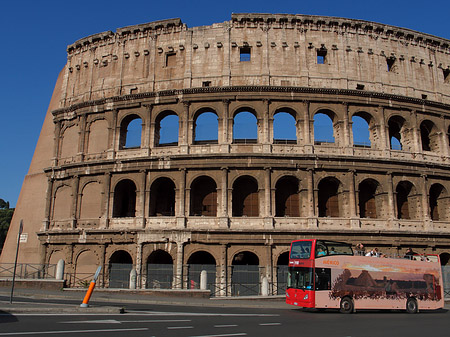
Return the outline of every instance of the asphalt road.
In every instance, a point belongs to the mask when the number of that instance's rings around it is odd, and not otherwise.
[[[450,311],[444,309],[439,311],[425,312],[413,315],[404,312],[378,311],[360,311],[354,314],[346,315],[333,311],[326,312],[306,311],[297,308],[273,309],[214,307],[196,307],[146,304],[144,305],[127,305],[127,314],[50,314],[46,315],[38,313],[10,315],[5,313],[0,316],[0,336],[44,336],[48,335],[61,336],[112,336],[199,337],[253,336],[261,337],[312,336],[350,337],[392,336],[399,337],[450,336]]]

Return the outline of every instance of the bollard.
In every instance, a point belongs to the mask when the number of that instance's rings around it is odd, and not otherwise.
[[[57,280],[63,280],[64,275],[65,261],[62,259],[60,259],[57,264],[55,276],[56,281]]]
[[[101,268],[101,266],[100,265],[97,269],[97,270],[92,281],[91,282],[87,292],[80,307],[85,307],[83,308],[89,307],[88,303],[95,287],[96,281],[99,275]]]
[[[130,271],[129,280],[129,289],[136,289],[136,280],[137,274],[135,269],[133,269]]]
[[[202,290],[206,290],[207,288],[207,272],[206,270],[202,270],[200,276],[200,289]]]
[[[269,284],[268,279],[267,277],[263,277],[262,282],[261,291],[261,295],[264,296],[268,296],[269,294]]]

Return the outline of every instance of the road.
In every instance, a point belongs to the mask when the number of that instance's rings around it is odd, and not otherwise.
[[[297,336],[365,337],[392,336],[399,337],[450,336],[450,311],[445,309],[432,312],[423,312],[413,315],[402,312],[378,311],[361,311],[354,314],[346,315],[333,311],[328,312],[306,311],[297,308],[273,309],[214,307],[199,307],[160,305],[150,305],[127,305],[126,314],[23,314],[11,315],[3,313],[0,317],[0,336],[85,336],[99,336],[192,337],[216,337],[239,336],[276,337]]]

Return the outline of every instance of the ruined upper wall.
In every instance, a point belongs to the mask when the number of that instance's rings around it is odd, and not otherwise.
[[[258,85],[309,87],[347,89],[359,89],[426,99],[450,104],[450,41],[437,37],[407,29],[359,20],[306,15],[262,14],[233,14],[231,21],[205,26],[189,28],[178,19],[165,20],[118,29],[115,33],[109,31],[81,39],[68,47],[68,60],[65,71],[61,108],[94,99],[146,92],[207,86]],[[241,57],[242,52],[250,52],[250,61],[244,61]],[[318,56],[324,56],[324,64],[318,64]]]

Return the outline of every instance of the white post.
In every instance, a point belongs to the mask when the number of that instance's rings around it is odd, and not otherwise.
[[[202,270],[200,276],[200,289],[202,290],[206,290],[207,288],[207,272],[206,270]]]
[[[62,259],[60,259],[57,263],[55,277],[56,280],[63,280],[64,276],[65,261]]]
[[[261,293],[262,296],[268,296],[269,294],[269,285],[268,278],[264,276],[262,280]]]
[[[129,289],[136,289],[136,282],[137,274],[136,269],[132,269],[130,272],[129,281]]]

